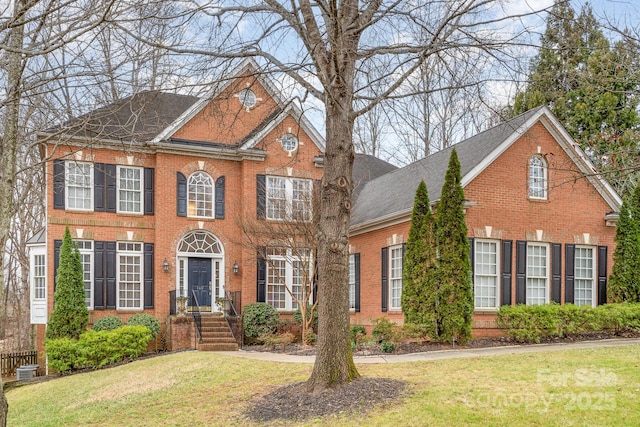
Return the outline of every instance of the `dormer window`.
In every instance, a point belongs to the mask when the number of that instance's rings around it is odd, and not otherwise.
[[[546,162],[542,156],[536,155],[529,159],[529,198],[534,199],[540,199],[547,200],[547,167]]]

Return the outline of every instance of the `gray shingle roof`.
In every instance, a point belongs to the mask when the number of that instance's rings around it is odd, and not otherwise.
[[[174,94],[157,91],[146,91],[122,99],[72,120],[59,127],[48,129],[49,133],[61,132],[62,134],[86,138],[93,138],[117,140],[135,142],[146,142],[152,139],[173,122],[199,99],[193,96]]]
[[[540,108],[536,108],[474,136],[457,144],[404,167],[383,175],[366,183],[357,195],[351,217],[351,227],[356,227],[375,220],[400,214],[412,209],[417,186],[422,179],[426,182],[431,202],[439,200],[451,151],[455,146],[461,165],[461,174],[463,178],[467,174],[529,119],[537,113]]]
[[[356,196],[366,183],[385,174],[397,169],[399,169],[394,165],[369,154],[356,153],[353,165],[352,176],[354,187],[353,195]]]

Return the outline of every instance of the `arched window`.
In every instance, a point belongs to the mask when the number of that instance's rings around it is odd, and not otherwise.
[[[220,241],[212,234],[206,231],[201,230],[198,230],[187,233],[180,241],[177,248],[177,252],[181,254],[188,254],[191,256],[194,254],[222,255],[223,251]]]
[[[547,168],[545,160],[540,156],[537,155],[530,158],[529,165],[529,197],[535,199],[547,199]]]
[[[196,171],[188,178],[188,216],[193,217],[201,217],[212,218],[214,213],[213,206],[214,194],[214,189],[213,180],[210,175],[202,171]]]

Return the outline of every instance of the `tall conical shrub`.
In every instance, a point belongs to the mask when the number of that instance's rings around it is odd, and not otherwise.
[[[640,185],[638,185],[630,198],[624,200],[620,212],[616,228],[614,262],[608,286],[608,297],[610,302],[640,302]]]
[[[83,276],[83,269],[79,252],[72,241],[68,226],[65,231],[63,240],[60,250],[60,256],[56,279],[56,288],[54,294],[54,307],[49,319],[46,335],[47,339],[64,338],[62,337],[76,338],[87,329],[89,313],[85,303],[85,294]]]
[[[436,256],[437,252],[435,236],[435,222],[431,211],[427,187],[422,180],[416,191],[409,235],[404,254],[402,298],[402,306],[405,322],[424,325],[429,336],[433,338],[437,335],[436,309],[437,305]]]
[[[473,294],[467,230],[464,214],[464,194],[461,183],[460,163],[455,149],[453,149],[451,155],[441,194],[440,202],[437,208],[436,231],[438,250],[438,307],[437,311],[438,321],[441,325],[439,333],[439,341],[450,341],[454,339],[462,344],[471,337],[471,324],[473,313]]]

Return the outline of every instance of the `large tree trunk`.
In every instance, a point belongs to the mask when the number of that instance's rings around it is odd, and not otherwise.
[[[6,286],[4,256],[6,244],[9,235],[13,210],[13,187],[15,183],[16,167],[16,156],[19,132],[18,128],[19,120],[20,88],[23,70],[22,49],[24,38],[24,25],[16,25],[11,31],[9,47],[5,54],[7,61],[7,68],[6,107],[4,129],[4,136],[0,140],[1,144],[0,157],[0,291]],[[5,427],[8,407],[0,379],[0,426]],[[23,21],[23,2],[16,0],[14,4],[14,17],[19,24]]]
[[[322,183],[319,220],[317,226],[318,262],[318,334],[317,353],[313,373],[306,383],[310,392],[348,383],[359,376],[353,360],[350,342],[349,320],[348,259],[348,232],[350,217],[352,186],[352,168],[354,156],[352,141],[353,126],[352,103],[352,91],[348,87],[353,81],[348,77],[337,79],[335,84],[340,86],[327,95],[326,108],[326,144],[324,168],[324,175]],[[350,74],[343,71],[342,76]]]

